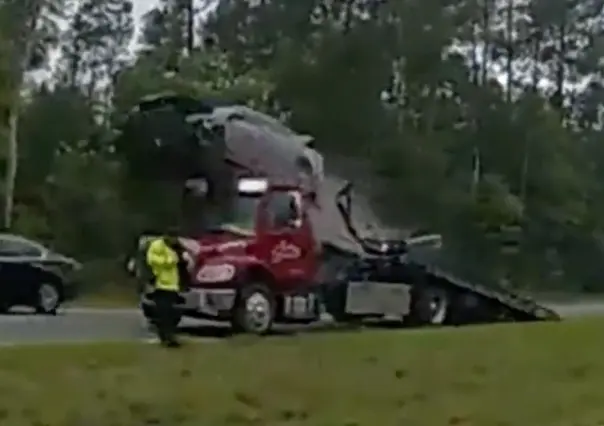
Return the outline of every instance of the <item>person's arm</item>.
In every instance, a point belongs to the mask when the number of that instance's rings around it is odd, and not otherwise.
[[[155,241],[150,244],[146,254],[146,259],[147,263],[151,266],[168,266],[177,263],[178,260],[171,256],[169,252],[164,248],[162,242]]]
[[[182,258],[186,265],[188,271],[191,272],[193,268],[194,264],[194,258],[187,250],[183,250],[182,254]]]

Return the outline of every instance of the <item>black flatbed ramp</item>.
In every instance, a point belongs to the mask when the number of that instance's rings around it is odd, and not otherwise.
[[[515,320],[524,321],[557,321],[561,319],[560,315],[550,308],[540,304],[531,298],[522,296],[502,288],[494,288],[469,282],[461,279],[439,268],[434,266],[410,262],[413,266],[418,267],[424,270],[426,274],[430,275],[435,279],[448,282],[446,285],[479,297],[484,300],[488,300],[502,307],[504,307],[511,313]]]
[[[493,287],[474,283],[464,280],[452,274],[437,266],[433,262],[416,259],[400,261],[420,273],[432,277],[431,279],[441,281],[443,286],[476,296],[482,301],[487,301],[507,310],[514,321],[557,321],[561,319],[558,313],[531,298],[522,296],[506,289]],[[348,263],[359,257],[359,255],[338,245],[328,243],[323,245],[325,260],[324,266],[329,270],[323,271],[326,275],[322,277],[326,282],[334,278],[338,270]],[[480,322],[496,322],[500,321],[493,316],[492,320],[482,321]],[[462,322],[466,324],[474,323],[474,321]]]

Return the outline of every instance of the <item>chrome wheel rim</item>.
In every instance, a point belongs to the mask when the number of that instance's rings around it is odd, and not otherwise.
[[[245,310],[246,316],[246,321],[250,328],[255,331],[265,331],[270,326],[271,318],[271,305],[269,300],[263,293],[255,292],[246,300]]]
[[[40,306],[45,312],[49,312],[56,309],[59,300],[59,296],[58,292],[54,286],[50,284],[42,284],[39,289],[39,302]]]
[[[436,290],[432,295],[429,303],[431,314],[431,324],[441,324],[445,321],[448,309],[448,301],[447,296],[444,292]]]

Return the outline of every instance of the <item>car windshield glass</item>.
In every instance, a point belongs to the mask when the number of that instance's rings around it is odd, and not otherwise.
[[[257,210],[261,198],[259,196],[245,195],[238,195],[233,201],[228,209],[226,209],[215,218],[213,228],[224,229],[233,229],[243,231],[247,233],[251,233],[255,232],[255,229]]]

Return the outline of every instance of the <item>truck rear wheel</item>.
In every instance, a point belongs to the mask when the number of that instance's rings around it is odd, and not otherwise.
[[[257,283],[246,286],[241,289],[238,295],[236,304],[232,318],[232,326],[235,331],[259,335],[264,335],[269,333],[272,328],[275,316],[276,305],[274,296],[271,290],[264,284]]]
[[[413,290],[412,295],[411,310],[409,318],[410,325],[418,326],[425,325],[443,325],[446,321],[449,315],[450,298],[449,293],[445,290],[437,287],[427,286]]]

